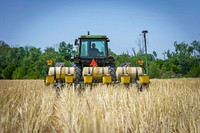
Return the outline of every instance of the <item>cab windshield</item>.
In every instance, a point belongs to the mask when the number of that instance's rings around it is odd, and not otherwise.
[[[80,57],[85,58],[91,58],[89,57],[94,58],[94,57],[99,58],[103,58],[107,57],[107,52],[106,47],[107,49],[106,44],[107,46],[106,41],[105,39],[81,39],[80,44]]]

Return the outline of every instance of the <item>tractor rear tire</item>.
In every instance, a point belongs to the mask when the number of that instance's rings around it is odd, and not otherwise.
[[[108,69],[111,75],[112,79],[112,81],[116,81],[116,73],[115,68],[109,67],[108,68]]]
[[[81,72],[82,73],[81,69],[78,67],[79,66],[74,63],[70,65],[72,66],[70,67],[74,67],[76,72],[75,83],[79,83],[81,80],[82,76]]]

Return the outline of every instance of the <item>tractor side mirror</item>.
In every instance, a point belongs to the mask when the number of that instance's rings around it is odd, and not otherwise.
[[[110,42],[110,39],[107,39],[107,42]]]
[[[75,43],[74,44],[75,46],[78,45],[78,39],[75,39]]]

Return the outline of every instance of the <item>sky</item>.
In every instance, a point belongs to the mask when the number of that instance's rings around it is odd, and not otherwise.
[[[195,40],[200,41],[200,0],[129,0],[0,0],[0,39],[13,46],[25,46],[27,45],[37,47],[44,49],[47,47],[52,47],[57,48],[59,43],[62,41],[73,44],[75,39],[83,34],[87,34],[87,31],[90,31],[90,34],[101,34],[106,35],[110,38],[109,46],[113,52],[120,54],[127,51],[131,54],[133,54],[132,49],[133,47],[137,53],[139,50],[139,43],[143,44],[143,37],[141,34],[143,30],[148,30],[147,37],[147,52],[151,53],[156,50],[159,58],[163,58],[163,52],[169,50],[174,51],[174,41],[181,42],[190,43]]]

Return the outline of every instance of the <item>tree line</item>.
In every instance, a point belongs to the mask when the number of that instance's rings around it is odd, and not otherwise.
[[[37,48],[32,46],[16,47],[12,47],[4,41],[0,41],[0,79],[40,79],[44,78],[46,69],[48,69],[47,60],[53,60],[53,67],[56,62],[64,62],[66,66],[70,66],[71,62],[70,63],[70,58],[74,56],[76,53],[74,46],[63,41],[59,43],[58,51],[52,47],[48,47],[43,50],[41,48]],[[181,43],[175,42],[173,51],[168,50],[164,52],[165,59],[158,59],[155,50],[152,54],[148,54],[148,58],[149,74],[151,78],[169,78],[192,77],[200,77],[200,41],[194,41],[189,44],[182,42]],[[138,66],[138,60],[145,60],[145,55],[141,50],[138,52],[132,55],[128,53],[124,53],[117,55],[109,49],[109,53],[114,57],[116,62],[116,66],[119,66],[125,62],[130,62],[132,66]]]

